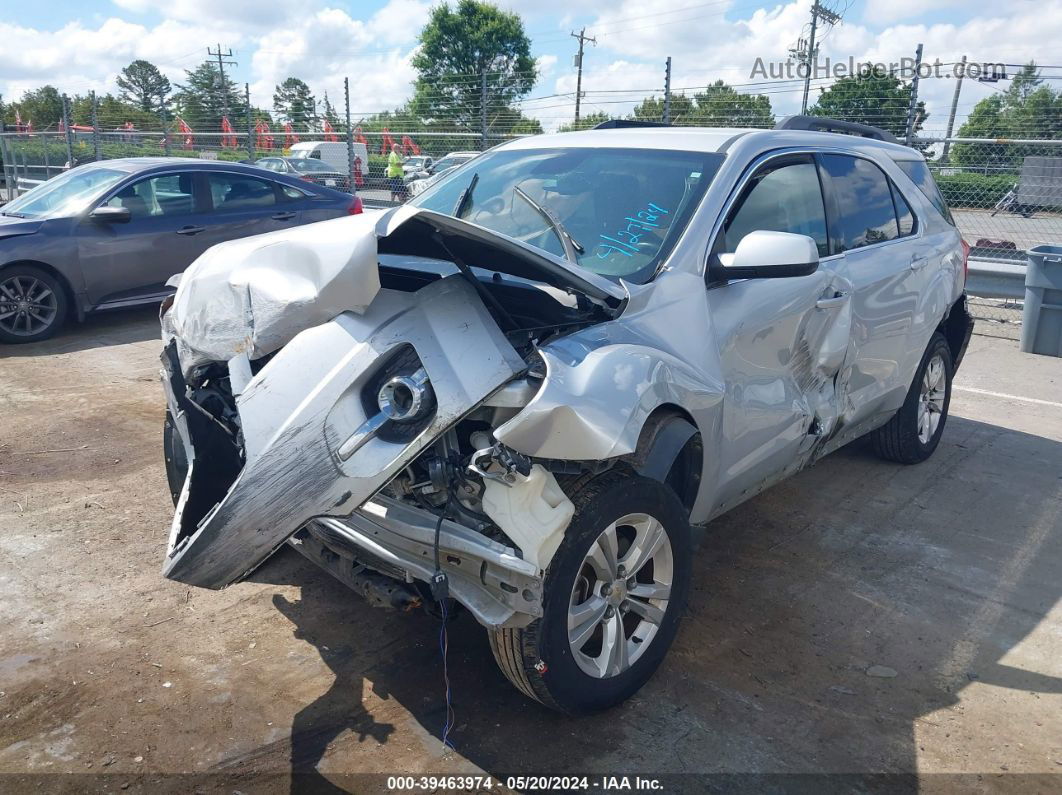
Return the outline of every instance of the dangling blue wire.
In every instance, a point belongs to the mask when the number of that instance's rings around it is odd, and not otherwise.
[[[448,735],[455,725],[455,714],[452,707],[450,682],[448,675],[447,661],[448,641],[447,629],[448,615],[448,599],[444,599],[440,602],[442,611],[442,623],[439,636],[440,649],[442,658],[445,687],[446,716],[442,734],[442,740],[444,747],[456,750]]]

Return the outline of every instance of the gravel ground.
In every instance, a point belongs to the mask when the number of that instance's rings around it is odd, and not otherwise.
[[[0,789],[245,792],[385,790],[386,779],[365,773],[668,774],[671,788],[703,791],[703,774],[907,774],[891,781],[906,787],[1004,789],[1034,786],[1042,791],[1061,786],[1062,742],[1062,360],[1020,354],[1012,341],[976,336],[958,382],[943,442],[931,461],[909,469],[880,462],[857,443],[713,522],[699,548],[689,612],[668,661],[638,697],[606,714],[574,721],[548,712],[517,694],[496,670],[483,631],[466,617],[450,627],[449,666],[457,723],[450,752],[440,742],[445,710],[437,622],[423,614],[394,614],[372,608],[289,550],[283,550],[245,582],[221,592],[194,590],[160,577],[170,510],[160,451],[163,399],[157,380],[159,344],[154,309],[96,318],[46,343],[0,351]]]

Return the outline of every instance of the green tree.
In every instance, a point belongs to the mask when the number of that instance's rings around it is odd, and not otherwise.
[[[193,70],[186,70],[186,82],[178,86],[179,90],[173,97],[175,110],[193,129],[208,130],[220,130],[221,120],[228,109],[230,122],[235,126],[246,117],[246,105],[243,94],[227,75],[222,79],[216,64],[208,61]]]
[[[774,126],[775,119],[769,98],[765,95],[739,93],[732,87],[721,80],[718,80],[704,91],[695,94],[693,98],[696,105],[693,121],[699,126],[714,127],[746,127],[769,128]]]
[[[296,130],[308,130],[315,115],[315,100],[307,84],[299,78],[289,77],[281,84],[276,86],[273,98],[274,111],[278,119],[285,122],[290,122]]]
[[[842,78],[821,92],[815,105],[808,110],[809,115],[822,116],[874,126],[890,132],[901,139],[906,135],[907,118],[911,97],[911,86],[902,82],[897,76],[874,69],[865,69],[857,75]],[[920,100],[917,104],[914,131],[920,129],[927,117],[924,104]]]
[[[120,98],[130,104],[135,105],[145,112],[159,111],[172,89],[171,83],[158,69],[155,65],[145,60],[137,59],[126,66],[116,78],[116,83],[121,90]]]
[[[423,119],[441,121],[459,129],[479,130],[484,106],[482,75],[486,75],[486,107],[489,130],[499,133],[508,132],[526,119],[512,109],[513,103],[532,89],[536,79],[536,64],[530,53],[530,41],[517,14],[503,11],[491,4],[477,0],[459,0],[455,8],[445,2],[431,10],[430,19],[419,35],[420,48],[411,63],[418,73],[412,104],[415,113]]]
[[[566,132],[591,129],[600,124],[611,119],[607,113],[598,111],[580,117],[580,121],[562,125],[558,128],[558,132]]]
[[[326,91],[322,103],[322,111],[321,115],[323,120],[327,120],[334,130],[338,131],[346,129],[345,121],[341,120],[335,108],[330,101]]]
[[[683,94],[672,94],[670,102],[670,118],[673,125],[693,124],[692,118],[694,117],[696,108],[691,98]],[[663,122],[665,102],[663,98],[658,99],[654,96],[644,99],[633,111],[630,118],[641,121]]]
[[[61,96],[56,88],[49,84],[37,89],[25,92],[19,101],[10,105],[8,113],[11,117],[10,121],[14,121],[14,113],[16,108],[24,123],[31,122],[36,130],[43,130],[57,126],[62,117],[62,103]]]

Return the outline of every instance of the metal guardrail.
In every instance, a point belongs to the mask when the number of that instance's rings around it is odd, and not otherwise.
[[[971,258],[968,263],[968,271],[966,283],[967,292],[971,295],[984,298],[1023,300],[1025,293],[1025,286],[1026,263],[1013,261],[978,259]]]

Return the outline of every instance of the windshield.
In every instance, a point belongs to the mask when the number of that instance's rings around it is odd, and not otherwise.
[[[323,162],[315,159],[303,158],[305,159],[291,159],[288,161],[293,168],[300,172],[327,172],[332,173],[336,172],[335,166]]]
[[[427,161],[427,158],[423,156],[415,156],[407,159],[404,163],[408,166],[415,167],[420,167],[424,166]]]
[[[506,235],[565,258],[565,235],[558,232],[543,209],[558,220],[574,245],[576,264],[604,276],[640,282],[651,278],[682,232],[724,157],[715,153],[638,149],[553,148],[545,150],[500,150],[480,156],[472,165],[448,173],[412,201],[412,205],[454,216],[460,200],[460,218]],[[476,177],[471,194],[459,199]]]
[[[29,218],[56,215],[74,215],[89,205],[94,198],[127,176],[127,172],[98,167],[94,164],[78,167],[55,177],[34,188],[1,208],[3,213],[21,215]]]

